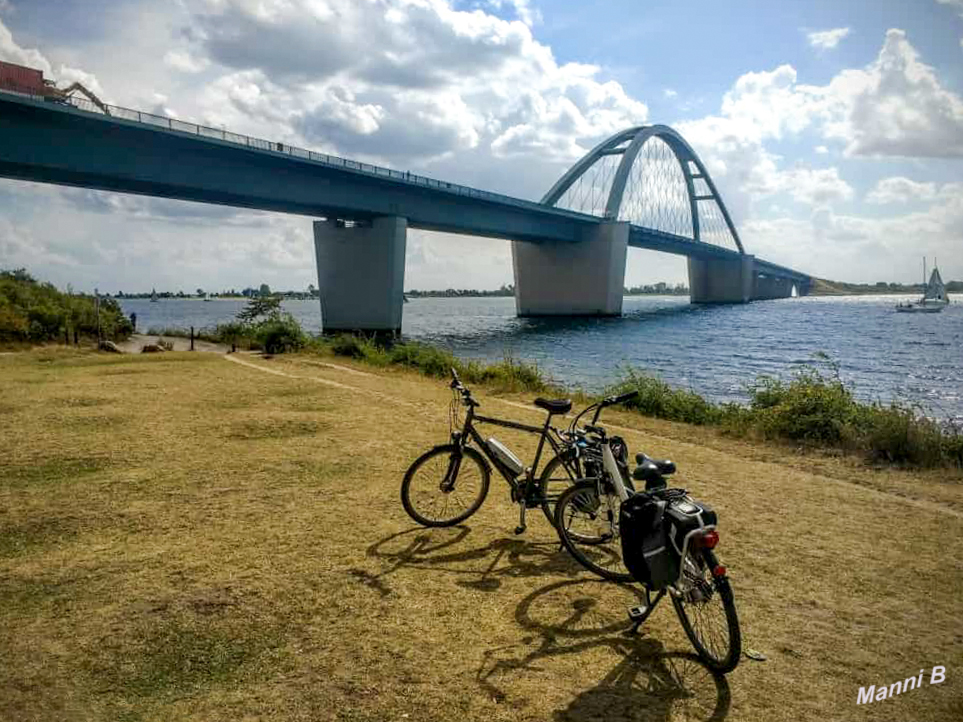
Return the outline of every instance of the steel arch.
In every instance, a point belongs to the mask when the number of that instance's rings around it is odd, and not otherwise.
[[[569,188],[602,158],[611,155],[623,155],[612,182],[605,209],[604,217],[613,220],[618,218],[631,170],[644,144],[653,138],[658,138],[668,146],[678,162],[683,174],[689,199],[693,240],[701,242],[699,202],[710,201],[716,204],[740,253],[746,254],[741,240],[729,213],[707,169],[693,149],[678,132],[667,125],[653,125],[632,127],[618,132],[596,146],[571,167],[552,187],[540,202],[545,205],[555,206]],[[702,178],[710,194],[702,196],[697,195],[694,182]],[[689,163],[695,164],[698,173],[694,174]]]

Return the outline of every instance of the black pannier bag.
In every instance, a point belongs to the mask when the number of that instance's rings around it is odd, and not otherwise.
[[[668,543],[668,530],[665,524],[666,501],[654,499],[646,495],[638,494],[629,498],[621,505],[619,524],[624,564],[633,577],[653,590],[661,590],[678,576],[678,562]]]
[[[670,502],[666,508],[663,522],[667,532],[667,538],[676,559],[680,560],[686,544],[686,537],[696,530],[714,528],[717,524],[717,514],[712,508],[686,496]]]

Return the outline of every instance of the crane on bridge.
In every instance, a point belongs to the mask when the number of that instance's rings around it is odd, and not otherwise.
[[[42,70],[27,67],[11,63],[0,61],[0,90],[36,97],[38,96],[53,102],[68,102],[73,95],[78,92],[85,96],[106,115],[111,115],[108,106],[99,99],[95,93],[79,82],[75,82],[63,89],[58,88],[56,82],[45,78]]]

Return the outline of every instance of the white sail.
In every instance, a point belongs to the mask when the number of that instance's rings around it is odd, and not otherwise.
[[[923,301],[948,303],[945,286],[937,268],[934,268],[931,275],[925,290]]]

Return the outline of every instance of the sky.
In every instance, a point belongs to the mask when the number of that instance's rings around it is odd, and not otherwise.
[[[79,80],[110,102],[537,201],[566,169],[603,138],[632,125],[664,122],[682,133],[705,162],[739,230],[746,251],[816,276],[850,282],[919,281],[923,256],[938,259],[944,279],[963,279],[963,0],[708,1],[428,0],[0,0],[0,59],[39,68],[62,85]],[[311,218],[0,180],[0,268],[26,267],[38,277],[80,290],[223,289],[269,284],[272,288],[301,289],[316,283]],[[512,281],[510,245],[502,240],[412,231],[408,235],[405,288],[497,288]],[[686,281],[686,259],[630,248],[625,284]]]

